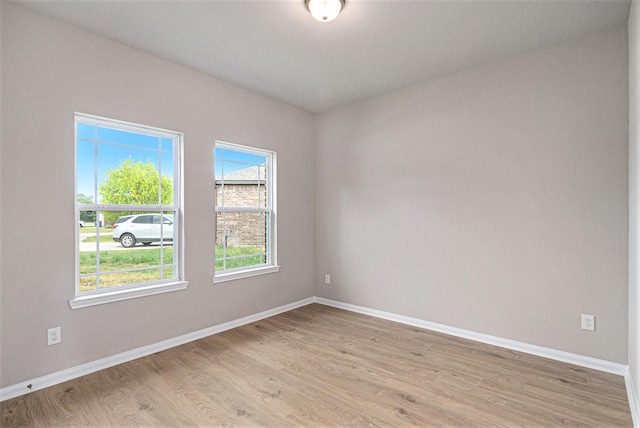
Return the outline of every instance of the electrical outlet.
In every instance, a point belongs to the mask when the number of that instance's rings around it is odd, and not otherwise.
[[[47,344],[49,345],[53,345],[61,342],[61,327],[54,327],[56,328],[51,328],[47,330]]]
[[[325,284],[329,284],[331,283],[331,279],[330,274],[325,274]]]
[[[595,329],[595,317],[594,315],[582,314],[581,317],[581,328],[585,330],[594,331]]]

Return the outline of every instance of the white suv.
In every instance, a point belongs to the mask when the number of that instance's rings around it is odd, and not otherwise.
[[[139,242],[145,245],[149,245],[153,242],[157,242],[161,241],[161,229],[162,231],[162,241],[173,242],[173,217],[169,214],[162,215],[163,221],[160,225],[161,214],[140,214],[120,217],[115,223],[112,237],[114,241],[120,242],[122,246],[128,248],[133,247]]]

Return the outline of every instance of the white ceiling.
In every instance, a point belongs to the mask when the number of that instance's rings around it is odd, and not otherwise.
[[[420,1],[346,0],[345,8],[335,21],[323,24],[314,20],[304,6],[304,0],[254,1],[131,0],[127,1],[11,0],[16,4],[134,47],[295,105],[311,112],[319,112],[379,94],[586,33],[627,24],[631,0],[428,0]]]

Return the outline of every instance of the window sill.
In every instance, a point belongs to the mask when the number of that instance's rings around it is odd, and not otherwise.
[[[278,272],[281,266],[275,265],[277,266],[272,266],[256,268],[217,274],[213,278],[213,284],[229,281],[250,277],[266,274]]]
[[[188,285],[188,281],[178,281],[175,282],[151,285],[129,289],[114,290],[98,294],[94,294],[83,296],[78,296],[68,302],[72,309],[76,309],[109,303],[141,297],[170,292],[182,290],[186,289]]]

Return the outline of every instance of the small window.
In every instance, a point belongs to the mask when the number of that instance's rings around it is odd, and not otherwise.
[[[279,269],[276,257],[276,225],[275,152],[220,142],[216,142],[214,160],[216,199],[216,232],[215,273],[214,282],[218,282],[275,271]]]
[[[132,221],[134,223],[149,224],[153,223],[153,219],[155,216],[144,215],[136,218]],[[159,222],[159,216],[158,218],[158,224]]]
[[[182,134],[178,133],[91,116],[75,114],[76,176],[76,283],[75,298],[69,303],[74,308],[185,288],[183,268],[181,222],[182,214],[181,175]]]

